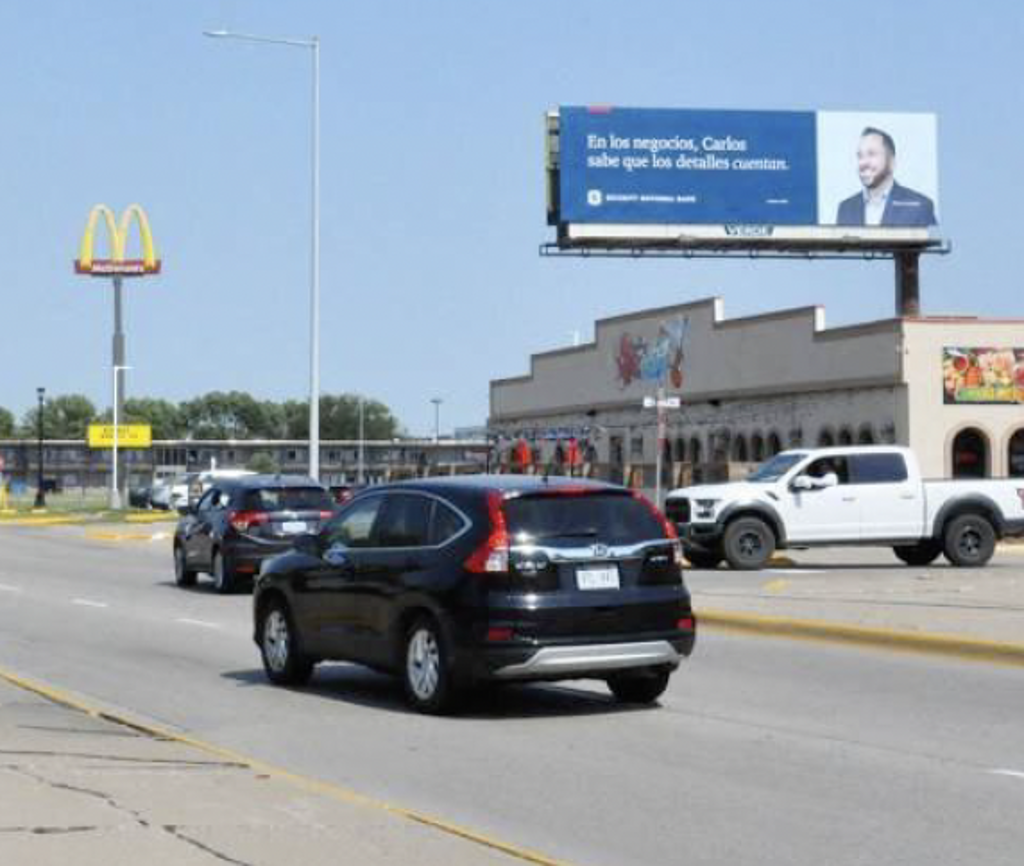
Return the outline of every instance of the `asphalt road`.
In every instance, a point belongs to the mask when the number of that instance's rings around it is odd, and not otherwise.
[[[621,709],[598,684],[517,687],[480,695],[462,718],[425,718],[405,711],[398,684],[350,665],[323,666],[308,690],[288,691],[266,684],[251,640],[248,596],[216,597],[204,582],[189,592],[173,587],[169,542],[106,542],[83,538],[80,530],[0,528],[0,665],[273,764],[430,814],[576,864],[830,864],[1018,864],[1024,847],[1024,675],[1017,669],[785,640],[700,633],[696,655],[677,674],[659,709]]]

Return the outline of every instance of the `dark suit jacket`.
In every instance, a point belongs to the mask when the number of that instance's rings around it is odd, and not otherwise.
[[[929,197],[910,189],[894,183],[884,210],[881,226],[928,226],[936,224],[933,202]],[[835,223],[842,226],[864,226],[865,212],[863,193],[858,193],[840,202]]]

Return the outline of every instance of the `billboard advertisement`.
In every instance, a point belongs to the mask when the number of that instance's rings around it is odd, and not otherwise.
[[[629,226],[715,226],[724,234],[759,234],[735,230],[739,227],[759,227],[766,237],[776,228],[831,229],[832,236],[912,231],[918,238],[938,224],[936,120],[935,115],[865,112],[760,111],[562,107],[558,116],[558,223],[583,226]]]
[[[945,347],[943,353],[944,404],[958,404],[1024,404],[1024,348],[960,347]]]

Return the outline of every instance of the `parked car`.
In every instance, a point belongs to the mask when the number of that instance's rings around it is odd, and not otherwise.
[[[411,706],[426,713],[450,710],[461,692],[477,683],[594,678],[605,681],[621,701],[652,703],[664,692],[671,675],[695,645],[695,621],[681,569],[681,550],[674,530],[654,506],[626,488],[581,480],[516,476],[467,476],[425,479],[372,487],[351,500],[318,533],[298,537],[295,550],[265,562],[254,591],[254,633],[268,678],[279,685],[305,683],[320,660],[349,660],[401,677]]]
[[[855,545],[891,546],[899,559],[914,567],[929,564],[942,554],[955,566],[981,566],[988,562],[1000,537],[1024,534],[1024,480],[923,480],[912,450],[893,446],[859,446],[786,451],[775,456],[742,482],[699,486],[674,490],[667,496],[666,513],[678,528],[688,558],[696,567],[715,568],[723,559],[736,569],[760,569],[776,550],[794,546]]]
[[[213,579],[215,589],[221,593],[231,592],[245,579],[251,579],[257,572],[264,559],[288,549],[297,534],[317,531],[321,523],[334,515],[334,504],[326,490],[311,478],[299,476],[263,475],[249,474],[244,476],[216,479],[194,506],[185,506],[174,536],[173,547],[176,584],[183,587],[195,585],[198,573],[208,573]]]
[[[147,486],[135,486],[129,488],[128,497],[130,507],[134,508],[147,509],[152,507],[151,498],[152,487]]]

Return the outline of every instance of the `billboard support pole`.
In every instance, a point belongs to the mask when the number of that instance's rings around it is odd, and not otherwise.
[[[895,263],[896,314],[900,317],[916,317],[920,315],[920,293],[919,276],[920,252],[899,252],[894,255]]]
[[[114,300],[114,330],[112,350],[113,384],[113,416],[115,428],[115,438],[112,456],[112,472],[111,509],[121,510],[124,499],[120,487],[119,480],[124,477],[119,465],[120,457],[117,440],[117,425],[124,416],[124,406],[125,340],[123,329],[123,293],[122,276],[113,276]]]

